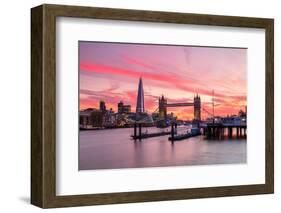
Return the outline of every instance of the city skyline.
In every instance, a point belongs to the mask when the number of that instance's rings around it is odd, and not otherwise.
[[[136,109],[138,85],[139,78],[141,77],[143,81],[144,97],[144,108],[150,113],[154,112],[158,105],[158,98],[163,95],[168,99],[168,102],[192,102],[195,94],[200,94],[203,106],[206,110],[212,110],[210,104],[213,95],[212,90],[215,90],[216,116],[222,116],[236,114],[240,110],[244,110],[246,105],[247,89],[246,81],[247,73],[247,49],[243,49],[184,46],[151,45],[137,44],[129,44],[93,42],[79,42],[79,55],[80,59],[79,63],[80,73],[80,110],[88,108],[99,108],[99,104],[100,100],[106,101],[106,107],[117,111],[117,105],[121,101],[125,104],[131,105],[132,109]],[[193,110],[190,106],[181,108],[172,108],[167,112],[172,112],[180,119],[193,119]],[[202,118],[209,117],[203,111]]]

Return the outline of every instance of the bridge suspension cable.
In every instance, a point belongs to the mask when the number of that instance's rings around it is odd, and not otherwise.
[[[213,117],[213,114],[208,111],[204,108],[202,106],[202,110],[206,112],[208,114]]]

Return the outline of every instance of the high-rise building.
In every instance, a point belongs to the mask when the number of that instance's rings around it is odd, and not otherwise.
[[[145,112],[144,103],[144,94],[143,85],[142,78],[139,79],[138,89],[137,102],[136,109],[136,113],[143,113]]]
[[[100,102],[100,106],[99,107],[100,111],[105,112],[106,111],[106,107],[105,102],[101,100]]]
[[[123,107],[124,105],[122,101],[121,100],[118,104],[118,113],[123,113]]]
[[[124,105],[124,104],[121,100],[118,104],[118,113],[122,113],[120,114],[125,113],[130,113],[131,111],[131,105]]]

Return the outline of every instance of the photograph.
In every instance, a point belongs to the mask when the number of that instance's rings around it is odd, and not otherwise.
[[[247,48],[239,47],[220,47],[156,44],[116,43],[112,42],[78,41],[79,53],[79,156],[79,170],[110,169],[179,166],[191,166],[229,164],[247,164]]]
[[[274,114],[274,37],[275,21],[273,15],[267,15],[235,13],[220,15],[213,4],[209,3],[210,10],[203,13],[173,10],[169,7],[161,9],[162,4],[157,4],[150,8],[151,3],[146,7],[115,7],[45,4],[31,7],[31,16],[28,29],[30,29],[30,85],[30,136],[29,157],[30,167],[30,178],[28,191],[31,204],[41,208],[52,208],[193,199],[223,197],[244,196],[274,193]],[[11,122],[16,119],[4,119]]]

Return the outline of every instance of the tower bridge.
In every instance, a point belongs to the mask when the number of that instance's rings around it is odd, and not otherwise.
[[[193,102],[175,103],[168,103],[166,97],[165,99],[163,95],[161,96],[163,97],[159,98],[159,117],[165,119],[167,116],[167,108],[170,107],[192,107],[193,105],[194,111],[194,120],[200,121],[201,119],[201,99],[199,95],[198,94],[194,97],[194,101]]]

